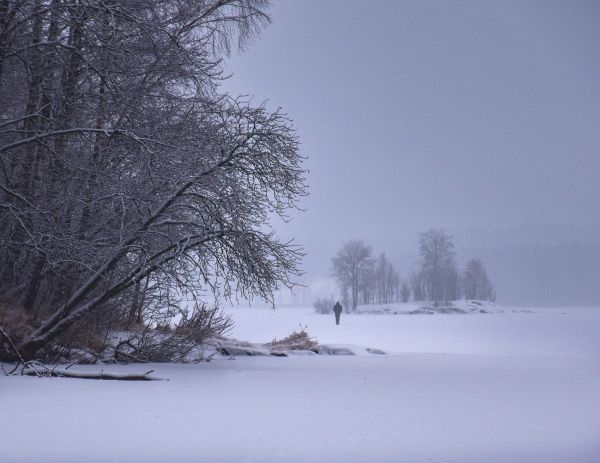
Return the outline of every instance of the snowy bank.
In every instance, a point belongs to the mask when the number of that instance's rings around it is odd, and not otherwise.
[[[600,452],[600,338],[600,309],[536,309],[531,313],[474,314],[470,316],[439,315],[359,315],[342,317],[342,325],[306,309],[234,312],[237,325],[234,335],[242,339],[281,339],[302,322],[318,340],[335,345],[376,345],[393,353],[384,355],[253,357],[218,358],[209,363],[191,364],[110,365],[104,369],[112,373],[141,373],[153,368],[156,375],[171,381],[131,382],[0,376],[0,461],[15,463],[209,462],[213,463],[254,462],[271,463],[446,462],[475,463],[597,463]],[[75,371],[96,371],[98,366],[74,366]]]

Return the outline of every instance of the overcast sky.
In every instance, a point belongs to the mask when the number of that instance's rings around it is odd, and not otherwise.
[[[600,1],[391,1],[275,0],[271,12],[273,22],[243,54],[234,54],[226,66],[233,75],[223,86],[233,93],[253,95],[256,102],[267,100],[270,107],[281,107],[294,119],[307,161],[310,196],[303,203],[307,213],[297,215],[291,224],[278,228],[284,237],[294,236],[307,250],[306,269],[314,276],[327,276],[330,258],[344,239],[361,238],[400,259],[416,241],[417,233],[432,227],[444,228],[459,236],[468,237],[483,229],[491,237],[503,229],[518,241],[520,230],[533,224],[535,230],[598,230],[600,218]],[[412,263],[399,263],[404,273],[410,270]]]

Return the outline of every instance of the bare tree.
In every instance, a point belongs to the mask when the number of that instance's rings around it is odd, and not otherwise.
[[[456,296],[454,289],[458,287],[454,248],[451,237],[443,230],[432,229],[422,234],[420,238],[420,254],[421,258],[420,267],[420,272],[424,280],[425,286],[427,291],[426,295],[429,300],[433,301],[436,306],[442,301],[447,302]]]
[[[401,298],[402,302],[407,303],[410,299],[411,291],[411,287],[407,281],[402,281],[400,291]]]
[[[218,298],[261,296],[269,300],[280,285],[292,286],[302,252],[293,243],[280,241],[268,227],[272,212],[286,218],[286,213],[306,191],[302,161],[291,121],[283,114],[219,93],[218,81],[223,77],[222,56],[235,44],[243,45],[269,21],[264,0],[171,0],[81,0],[73,3],[56,0],[34,0],[18,2],[0,2],[0,285],[0,298],[25,308],[34,330],[19,340],[19,349],[27,359],[92,318],[143,322],[146,310],[168,310],[178,300],[200,301],[208,290]]]
[[[345,312],[348,313],[350,312],[350,307],[351,303],[350,298],[350,289],[348,285],[346,284],[341,284],[339,288],[342,302]]]
[[[443,274],[442,283],[442,292],[443,296],[442,300],[446,302],[460,299],[461,295],[460,275],[455,261],[453,259],[448,262]]]
[[[365,270],[362,274],[361,278],[359,279],[358,294],[359,299],[358,300],[360,304],[366,305],[374,302],[376,298],[376,278],[373,266],[369,267],[371,268]]]
[[[426,288],[425,290],[423,274],[421,271],[413,271],[409,277],[409,281],[410,287],[412,291],[413,296],[413,300],[417,301],[421,301],[425,300]]]
[[[495,300],[495,292],[484,265],[481,259],[476,258],[468,261],[465,266],[462,277],[462,282],[465,299],[488,300]]]
[[[386,257],[385,253],[382,253],[377,260],[374,272],[374,280],[376,299],[378,303],[387,303],[396,302],[399,300],[400,282],[400,278],[393,265]]]
[[[343,293],[343,288],[348,288],[350,295],[350,300],[353,312],[355,311],[359,301],[360,290],[365,288],[365,283],[372,274],[373,268],[372,249],[361,240],[352,240],[344,244],[332,260],[332,273],[339,285]]]

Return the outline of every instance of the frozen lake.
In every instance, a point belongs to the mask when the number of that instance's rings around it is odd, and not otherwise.
[[[16,377],[0,377],[0,461],[12,462],[338,462],[559,462],[598,463],[600,456],[600,309],[506,309],[505,313],[454,315],[342,315],[342,325],[336,327],[332,316],[318,315],[308,308],[272,311],[265,309],[231,310],[238,325],[232,334],[237,338],[262,342],[285,336],[302,325],[322,343],[368,346],[385,350],[389,354],[325,357],[251,358],[221,359],[197,365],[152,365],[156,375],[171,380],[147,383]],[[146,371],[147,365],[105,366],[106,371]],[[98,370],[96,365],[79,369]]]

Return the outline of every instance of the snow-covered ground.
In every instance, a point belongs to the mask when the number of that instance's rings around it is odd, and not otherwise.
[[[231,309],[237,324],[232,336],[249,341],[264,342],[283,337],[302,326],[322,343],[380,348],[388,354],[371,355],[356,347],[357,356],[238,357],[194,365],[152,365],[156,375],[171,381],[133,382],[0,377],[0,462],[347,462],[600,462],[600,309],[507,309],[503,312],[442,315],[420,315],[342,314],[341,325],[335,326],[332,315],[318,315],[309,308],[297,309]],[[147,371],[148,365],[106,366],[107,371]],[[81,371],[98,370],[99,366],[81,367]]]

